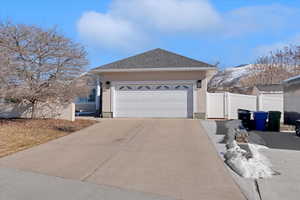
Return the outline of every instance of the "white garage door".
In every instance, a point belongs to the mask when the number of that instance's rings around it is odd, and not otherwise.
[[[115,87],[114,104],[114,117],[138,117],[177,118],[191,118],[193,114],[193,88],[191,84],[137,84],[128,84],[124,85],[118,85]]]

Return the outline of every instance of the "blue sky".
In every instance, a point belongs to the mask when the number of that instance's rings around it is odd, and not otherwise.
[[[28,0],[24,1],[10,0],[1,2],[0,13],[0,19],[9,19],[18,23],[35,24],[47,28],[57,26],[60,32],[85,46],[89,54],[90,68],[95,67],[135,54],[158,47],[172,51],[213,64],[220,62],[220,67],[227,67],[254,62],[257,57],[275,49],[291,44],[296,44],[300,42],[300,1],[272,0],[229,0],[223,1],[215,0],[97,0],[72,1],[68,0]]]

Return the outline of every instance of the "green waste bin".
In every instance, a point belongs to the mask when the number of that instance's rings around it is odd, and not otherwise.
[[[270,131],[279,132],[280,130],[280,126],[281,112],[277,111],[269,111],[268,120],[268,130]]]

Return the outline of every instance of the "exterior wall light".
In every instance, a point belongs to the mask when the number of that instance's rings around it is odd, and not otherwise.
[[[202,88],[202,80],[198,80],[197,83],[197,88]]]
[[[106,89],[109,89],[110,87],[111,82],[110,81],[106,81],[105,83],[106,87]]]

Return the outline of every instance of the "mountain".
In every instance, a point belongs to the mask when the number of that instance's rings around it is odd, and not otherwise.
[[[223,91],[248,93],[249,88],[243,88],[240,81],[245,77],[246,77],[251,74],[251,71],[255,69],[253,64],[248,64],[246,65],[241,65],[223,70],[224,71],[219,71],[211,80],[208,85],[208,91],[211,92]]]

